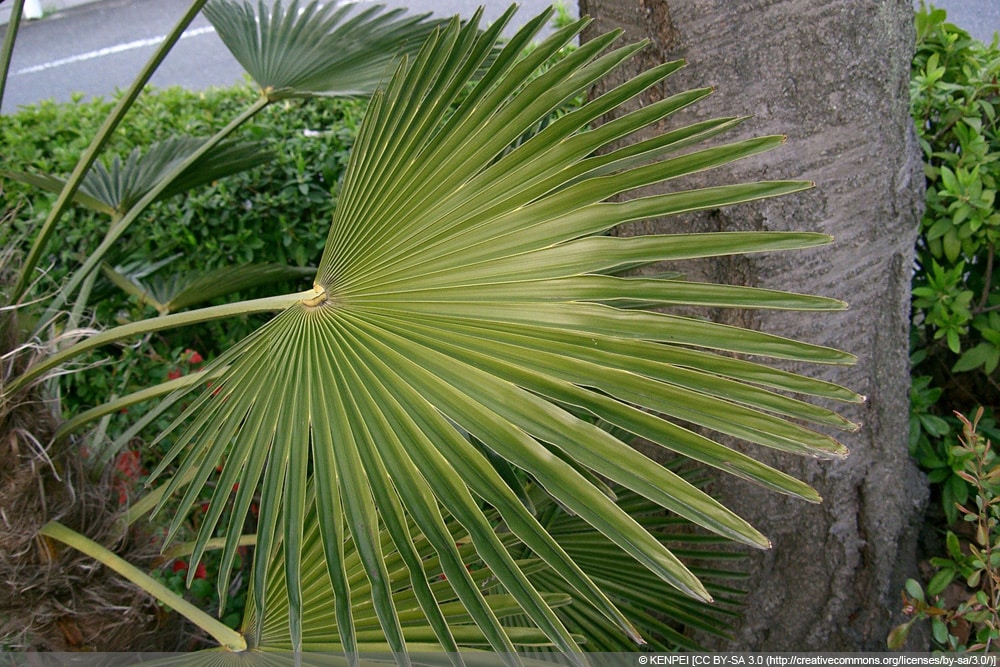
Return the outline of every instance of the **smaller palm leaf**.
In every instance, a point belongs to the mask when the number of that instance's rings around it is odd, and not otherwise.
[[[391,598],[399,620],[399,630],[410,650],[450,651],[453,664],[462,664],[459,648],[489,648],[489,634],[500,627],[500,622],[522,611],[516,600],[502,591],[491,590],[494,576],[479,559],[468,532],[453,518],[442,516],[440,536],[448,540],[448,548],[438,552],[437,537],[423,533],[413,520],[400,513],[392,515],[402,523],[382,530],[378,538]],[[365,558],[351,538],[343,543],[344,578],[350,585],[350,601],[341,601],[327,573],[325,548],[321,539],[314,495],[310,489],[302,558],[303,621],[301,647],[304,651],[344,652],[345,648],[344,632],[353,633],[357,650],[362,653],[387,653],[392,647],[371,600],[376,593],[365,573]],[[251,646],[264,651],[290,651],[294,644],[287,622],[290,604],[284,579],[284,561],[280,547],[269,565],[270,575],[263,606],[266,621],[258,626],[254,600],[249,601],[242,629]],[[533,627],[507,628],[503,629],[517,649],[551,645],[546,635]],[[556,608],[570,603],[571,597],[561,591],[542,594],[548,604]],[[337,605],[351,606],[350,625],[340,625]],[[391,533],[401,528],[410,538],[397,548]],[[528,573],[541,568],[539,561],[520,560],[521,565]],[[462,602],[469,594],[478,600],[474,605]],[[483,616],[490,618],[489,625],[483,625]]]
[[[280,282],[306,278],[314,275],[314,269],[272,263],[268,264],[250,264],[222,267],[209,271],[172,273],[168,276],[155,275],[147,278],[150,273],[145,266],[128,268],[119,266],[113,268],[106,264],[101,266],[103,273],[116,286],[138,299],[140,303],[151,305],[162,314],[174,312],[234,293]]]
[[[173,137],[152,145],[144,153],[138,148],[132,150],[124,160],[115,155],[108,163],[97,161],[86,175],[74,199],[87,208],[120,218],[160,182],[163,177],[197,150],[206,140],[192,137]],[[269,159],[270,153],[262,142],[254,143],[232,141],[219,144],[185,170],[157,198],[165,199],[188,191],[193,188],[253,167]],[[56,176],[4,171],[3,175],[54,193],[60,193],[67,182]]]
[[[203,10],[230,51],[271,101],[291,97],[314,96],[367,96],[391,74],[394,62],[402,55],[416,51],[427,36],[441,22],[428,19],[428,14],[407,17],[402,9],[386,10],[382,5],[372,5],[359,10],[350,3],[330,3],[322,6],[315,0],[300,8],[298,0],[294,0],[286,7],[278,0],[272,6],[260,0],[256,8],[247,0],[240,4],[234,0],[211,0]]]
[[[730,583],[744,575],[725,566],[726,561],[743,558],[742,554],[721,549],[728,541],[718,537],[695,532],[689,522],[665,513],[647,499],[620,487],[614,487],[618,505],[687,562],[702,563],[691,570],[704,579],[715,600],[710,604],[683,595],[661,581],[579,517],[568,513],[540,488],[532,485],[530,492],[541,521],[561,546],[604,589],[608,591],[618,606],[643,634],[647,641],[646,649],[664,651],[705,649],[678,628],[696,629],[709,635],[725,637],[731,621],[737,616],[742,593]],[[588,652],[629,652],[636,648],[610,624],[602,613],[580,599],[556,610],[570,631],[588,637],[583,647]],[[543,566],[531,574],[532,580],[540,589],[549,593],[561,592],[572,598],[576,597],[571,587],[550,568]],[[523,559],[532,554],[509,533],[504,539],[517,557]],[[522,617],[514,617],[505,622],[531,624]],[[711,570],[705,564],[715,564]]]
[[[428,536],[412,521],[399,515],[412,542],[400,551],[393,546],[389,530],[381,534],[393,602],[401,621],[401,628],[410,650],[458,651],[462,648],[488,647],[485,630],[475,627],[476,616],[462,604],[460,591],[470,588],[508,633],[518,651],[552,648],[549,639],[520,614],[519,603],[493,584],[495,579],[479,558],[469,535],[455,519],[444,518],[444,534],[455,546],[442,558]],[[651,650],[702,650],[699,645],[678,631],[677,624],[725,637],[726,619],[735,618],[741,592],[722,582],[742,575],[725,568],[709,569],[703,565],[695,570],[708,579],[717,602],[712,606],[679,594],[649,573],[581,519],[568,513],[543,490],[533,484],[529,491],[542,522],[559,543],[612,595],[636,626],[645,630]],[[570,630],[585,639],[584,649],[596,652],[631,651],[635,647],[600,612],[575,596],[575,591],[554,571],[537,558],[505,528],[498,513],[489,514],[504,543]],[[329,602],[337,597],[327,575],[314,502],[311,495],[303,557],[304,620],[302,646],[305,651],[343,651],[336,612]],[[619,488],[617,504],[687,559],[705,563],[731,560],[742,555],[719,550],[720,540],[691,532],[690,523],[665,514],[646,499]],[[287,625],[288,605],[280,548],[270,566],[271,574],[266,590],[265,617],[273,620],[261,626],[262,634],[255,636],[255,605],[251,603],[242,628],[252,645],[263,650],[290,650],[293,642]],[[371,585],[364,575],[362,559],[349,538],[344,544],[345,577],[351,583],[352,617],[361,654],[386,652],[389,646],[370,603]]]

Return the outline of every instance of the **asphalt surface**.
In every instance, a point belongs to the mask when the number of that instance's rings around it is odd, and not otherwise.
[[[17,38],[1,112],[9,113],[21,106],[48,99],[66,103],[77,93],[84,98],[112,95],[116,89],[128,86],[165,34],[169,32],[189,5],[189,0],[101,0],[48,13],[40,20],[22,22]],[[178,85],[194,90],[230,85],[244,80],[243,70],[226,49],[207,20],[199,15],[150,81],[156,87]],[[431,12],[442,17],[454,16],[471,17],[480,3],[475,0],[378,0],[379,4],[404,8],[413,13]],[[551,0],[521,0],[519,10],[507,34],[549,6]],[[509,5],[509,0],[487,1],[484,16],[485,21],[495,20]]]
[[[990,43],[994,36],[1000,29],[1000,0],[935,0],[927,4],[944,9],[948,12],[948,21],[966,30],[974,37],[986,43]],[[915,1],[915,7],[919,4]]]
[[[78,94],[82,97],[109,96],[118,88],[126,87],[152,52],[158,40],[169,31],[188,4],[188,0],[98,0],[83,4],[87,0],[42,0],[42,7],[57,7],[40,20],[24,22],[18,36],[1,113],[8,113],[21,106],[48,99],[64,102]],[[229,54],[207,21],[199,16],[153,78],[152,85],[159,87],[178,85],[194,90],[234,84],[243,80],[243,70]],[[939,0],[933,4],[948,10],[950,20],[988,43],[1000,28],[1000,0]],[[385,5],[406,7],[415,13],[432,12],[440,16],[471,16],[480,0],[377,0]],[[521,0],[515,26],[534,16],[548,5],[550,0]],[[485,19],[494,20],[509,4],[509,0],[487,0]],[[576,14],[576,0],[567,0],[566,5]],[[0,0],[0,13],[9,8],[9,1]]]

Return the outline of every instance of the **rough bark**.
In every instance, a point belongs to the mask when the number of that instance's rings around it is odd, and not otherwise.
[[[915,572],[915,549],[927,486],[907,455],[909,286],[911,258],[922,198],[920,160],[909,116],[907,88],[913,45],[912,5],[908,0],[758,0],[736,3],[725,0],[580,0],[580,12],[596,19],[584,38],[621,26],[628,41],[651,40],[633,70],[668,60],[686,58],[689,66],[639,103],[692,87],[713,85],[715,93],[687,116],[752,115],[731,138],[776,134],[789,136],[783,149],[703,177],[705,182],[785,178],[814,180],[817,187],[802,194],[701,216],[644,223],[661,231],[716,229],[817,230],[836,236],[835,245],[813,251],[754,256],[685,268],[694,277],[834,296],[852,304],[848,312],[825,315],[718,313],[718,318],[853,352],[860,359],[854,368],[802,368],[869,396],[864,406],[848,406],[844,413],[864,425],[860,431],[840,438],[853,452],[845,462],[804,461],[757,450],[752,453],[813,484],[826,499],[818,507],[777,495],[730,478],[718,479],[713,492],[771,537],[774,549],[751,556],[748,608],[731,644],[714,648],[748,650],[880,650],[892,624],[900,622],[900,590],[905,577]]]

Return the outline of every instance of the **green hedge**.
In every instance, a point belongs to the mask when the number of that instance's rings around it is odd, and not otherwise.
[[[336,203],[337,187],[367,102],[320,99],[274,105],[256,116],[253,124],[241,129],[240,138],[274,144],[273,159],[250,170],[152,206],[115,248],[110,264],[149,263],[175,256],[158,274],[184,273],[251,262],[313,266],[318,262]],[[122,394],[179,371],[187,371],[191,350],[208,359],[257,326],[254,321],[198,326],[154,338],[137,347],[103,350],[102,359],[111,354],[113,362],[97,369],[63,377],[63,404],[68,414],[104,401],[110,393]],[[17,113],[0,116],[0,137],[5,169],[67,176],[114,102],[110,100],[77,101],[65,104],[46,102],[19,109]],[[125,155],[136,146],[143,147],[177,134],[205,136],[220,128],[253,101],[256,92],[245,86],[194,93],[179,88],[151,91],[142,96],[111,142],[104,156]],[[64,218],[45,264],[53,284],[77,266],[104,235],[108,218],[77,208]],[[1,210],[19,208],[13,227],[0,230],[0,243],[21,243],[45,217],[56,197],[6,179],[0,197]],[[96,320],[105,326],[156,314],[107,282],[95,291]],[[259,293],[302,288],[298,285],[276,285]]]
[[[964,462],[955,454],[961,427],[953,412],[967,414],[981,404],[988,409],[979,431],[996,442],[999,433],[992,417],[1000,397],[997,369],[1000,361],[1000,264],[997,252],[1000,237],[1000,214],[994,205],[1000,177],[1000,85],[1000,48],[974,40],[967,32],[947,22],[944,10],[922,7],[916,14],[917,48],[911,76],[911,108],[923,154],[927,187],[926,206],[917,247],[913,284],[911,450],[940,491],[943,510],[951,523],[957,518],[957,505],[969,499],[969,485],[960,475]]]
[[[253,125],[243,129],[240,137],[273,143],[278,147],[273,160],[254,169],[152,207],[118,249],[114,262],[134,257],[152,260],[178,254],[182,255],[171,270],[204,269],[248,261],[292,263],[305,267],[318,260],[335,203],[335,190],[366,103],[358,101],[314,100],[308,102],[277,105],[258,115]],[[5,168],[67,175],[112,104],[101,99],[68,104],[42,103],[0,118],[0,145],[5,146]],[[175,134],[206,135],[218,129],[251,102],[255,93],[245,86],[197,93],[171,88],[143,96],[128,119],[117,132],[107,153],[124,155],[135,146],[144,147]],[[79,211],[68,217],[58,235],[62,243],[52,260],[57,276],[86,253],[103,235],[105,220]],[[17,224],[23,231],[44,217],[53,199],[14,183],[6,183],[3,205],[21,204],[23,210]]]

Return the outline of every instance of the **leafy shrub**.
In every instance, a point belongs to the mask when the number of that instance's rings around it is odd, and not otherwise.
[[[204,270],[244,261],[290,263],[304,266],[316,263],[337,200],[330,197],[344,166],[366,103],[359,101],[316,99],[303,102],[288,101],[266,110],[244,132],[247,138],[282,143],[270,163],[152,207],[140,233],[125,240],[114,261],[138,256],[150,262],[177,254],[180,258],[168,266],[171,271],[194,269]],[[111,105],[105,100],[67,104],[43,103],[23,108],[18,113],[0,117],[0,143],[8,147],[6,169],[68,174]],[[116,133],[109,150],[121,156],[136,146],[147,146],[174,134],[206,135],[221,126],[256,94],[250,88],[242,86],[197,93],[171,88],[140,97],[130,122]],[[59,280],[69,255],[78,256],[102,237],[104,221],[78,212],[61,227],[62,246],[53,258],[53,280]],[[16,225],[24,229],[44,215],[54,197],[44,198],[32,194],[33,209],[27,207]],[[28,187],[9,183],[0,205],[27,202]]]
[[[316,265],[323,246],[336,202],[335,192],[366,102],[326,98],[285,102],[264,111],[244,133],[248,139],[282,144],[269,163],[151,206],[138,233],[125,237],[109,262],[151,266],[161,260],[170,260],[158,273],[171,275],[193,270],[201,272],[245,262]],[[120,348],[114,362],[86,375],[71,374],[63,377],[64,405],[69,413],[101,403],[109,393],[125,394],[155,379],[164,379],[185,350],[197,350],[209,358],[242,337],[258,323],[251,318],[241,325],[211,323],[152,337],[141,347]],[[0,145],[5,146],[5,170],[68,174],[114,102],[98,99],[61,104],[49,101],[21,108],[17,113],[0,116]],[[109,153],[123,156],[136,146],[146,146],[175,134],[206,135],[216,130],[256,96],[253,90],[243,85],[197,93],[174,87],[141,96],[132,110],[131,121],[114,134]],[[49,279],[54,285],[102,239],[107,223],[106,217],[78,208],[68,214],[59,229],[60,246],[49,258]],[[7,244],[43,219],[55,198],[8,179],[0,196],[0,207],[22,209],[12,229],[0,230],[0,241]],[[151,314],[152,309],[107,283],[98,287],[96,319],[105,322],[135,321]],[[111,435],[118,433],[113,424],[137,416],[132,415],[112,418]]]
[[[930,563],[938,570],[925,587],[915,580],[907,580],[904,611],[913,617],[896,628],[889,638],[889,648],[901,648],[913,623],[922,619],[930,619],[933,640],[938,648],[951,651],[988,651],[1000,638],[1000,463],[990,441],[977,431],[982,412],[981,408],[972,420],[959,416],[962,432],[953,455],[958,464],[957,474],[973,488],[968,508],[961,507],[962,523],[958,530],[963,536],[948,530],[946,541],[946,555],[932,558]]]
[[[1000,73],[1000,50],[971,38],[965,31],[945,22],[946,13],[939,9],[923,10],[917,14],[918,48],[914,60],[911,87],[912,110],[924,155],[927,183],[926,208],[922,224],[923,235],[917,249],[918,266],[914,284],[915,325],[929,357],[949,366],[954,373],[980,369],[990,374],[1000,362],[1000,296],[992,276],[997,241],[1000,237],[1000,214],[993,206],[1000,174],[1000,140],[997,113],[1000,97],[997,78]],[[934,343],[944,340],[947,352]]]
[[[913,285],[911,345],[912,374],[909,446],[912,455],[929,477],[945,517],[943,554],[929,558],[928,582],[907,581],[904,611],[913,617],[890,633],[889,647],[901,648],[913,623],[929,619],[935,646],[947,650],[988,650],[999,636],[1000,530],[997,524],[1000,469],[989,441],[1000,438],[993,412],[1000,394],[995,375],[1000,361],[1000,290],[994,277],[997,243],[1000,238],[1000,213],[993,207],[1000,178],[1000,134],[998,130],[1000,55],[996,40],[988,46],[970,37],[966,31],[946,22],[946,11],[922,6],[916,14],[917,46],[911,77],[911,109],[923,154],[927,189],[922,231],[917,243]],[[984,403],[971,418],[964,416],[971,406]]]
[[[948,463],[949,449],[955,444],[960,425],[949,417],[954,411],[965,413],[976,401],[992,407],[1000,395],[995,373],[1000,361],[1000,289],[994,277],[997,243],[1000,238],[1000,214],[993,206],[1000,175],[1000,131],[998,127],[1000,54],[996,41],[988,47],[946,21],[945,10],[922,7],[916,15],[918,43],[911,77],[911,108],[924,158],[927,183],[926,206],[917,247],[913,289],[912,363],[915,383],[911,429],[911,451],[932,476],[932,481],[941,484],[944,511],[954,521],[956,501],[961,504],[970,491],[965,481],[945,469],[959,468]]]

